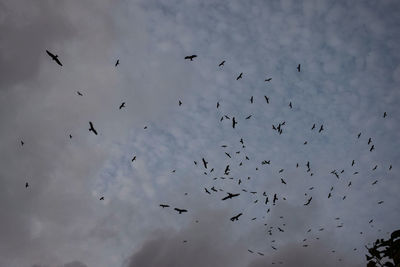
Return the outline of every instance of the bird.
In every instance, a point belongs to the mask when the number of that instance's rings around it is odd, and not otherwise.
[[[27,188],[29,187],[29,183],[27,181],[25,184],[26,189]]]
[[[56,61],[57,64],[61,66],[63,66],[59,59],[58,60],[58,55],[55,55],[50,52],[47,50],[46,49],[47,54],[52,58],[52,60]]]
[[[305,206],[309,205],[312,199],[312,197],[310,197],[304,205]]]
[[[308,142],[306,141],[302,144],[306,145]]]
[[[252,250],[248,249],[248,250],[250,253],[254,253]]]
[[[284,232],[284,230],[279,227],[277,227],[280,232]]]
[[[297,69],[299,73],[301,70],[301,64],[298,64]]]
[[[22,147],[24,144],[24,142],[21,140],[20,142]]]
[[[136,156],[134,156],[131,161],[132,161],[132,162],[136,160]]]
[[[239,217],[243,214],[241,213],[238,214],[230,218],[231,221],[238,221]]]
[[[89,121],[90,126],[89,131],[92,131],[96,136],[98,134],[96,130],[94,129],[93,124],[93,123]]]
[[[219,67],[224,66],[225,60],[223,60],[219,65]]]
[[[188,60],[192,61],[194,60],[192,59],[197,57],[197,55],[190,55],[192,56],[187,56],[183,59],[190,59]]]
[[[233,198],[234,197],[236,197],[240,195],[240,193],[234,194],[227,192],[228,195],[223,198],[222,197],[222,201]]]
[[[368,140],[368,146],[372,141],[372,139],[370,137]]]
[[[291,103],[290,101],[289,106],[292,110],[292,102]]]
[[[328,196],[329,199],[331,197],[331,193],[329,193]]]
[[[217,108],[218,109],[220,105],[218,101],[216,106]]]
[[[265,82],[268,82],[272,80],[272,78],[269,78],[265,79]]]
[[[390,165],[389,168],[390,171],[392,169],[392,165]]]
[[[123,109],[121,108],[125,107],[125,102],[122,102],[120,106],[119,105],[119,109]]]
[[[218,190],[216,190],[214,186],[210,189],[213,190],[211,191],[218,192]]]
[[[384,203],[384,201],[379,201],[378,204],[380,204]]]
[[[208,162],[203,158],[202,157],[203,164],[206,169],[207,169],[207,166]]]
[[[251,118],[253,116],[251,115],[247,116],[245,119],[247,120]]]
[[[79,96],[83,96],[83,94],[79,91],[77,91],[77,93]]]
[[[253,96],[251,96],[250,101],[253,105]]]
[[[388,113],[384,112],[383,117],[384,118],[388,115],[386,114]]]
[[[281,183],[285,184],[286,186],[286,182],[281,178]]]
[[[370,151],[371,153],[373,149],[374,151],[374,145],[372,145],[370,149]]]
[[[72,135],[70,134],[69,133],[69,138],[72,139]]]
[[[159,206],[163,208],[170,207],[169,205],[165,204],[160,204]]]
[[[261,255],[259,256],[264,256],[264,254],[260,252],[257,252],[257,254]]]
[[[348,187],[350,187],[352,183],[351,180],[348,184]]]
[[[236,80],[242,79],[242,77],[243,73],[240,73],[238,77],[237,76]]]
[[[275,204],[275,203],[278,199],[276,193],[274,195],[273,202],[274,206]]]
[[[180,214],[185,213],[183,212],[187,212],[187,210],[185,209],[174,208],[174,210],[175,210]]]
[[[355,162],[353,159],[352,162],[351,166],[352,166],[356,163]]]
[[[375,185],[378,181],[379,180],[375,180],[372,184],[373,185]]]
[[[361,131],[357,136],[357,138],[360,138],[361,134]]]
[[[233,117],[232,120],[232,127],[235,128],[235,126],[237,123],[235,119],[235,117]]]
[[[369,222],[370,225],[373,221],[373,220],[372,218]]]
[[[319,130],[319,132],[323,131],[324,129],[323,130],[323,126],[322,124]]]
[[[115,66],[116,68],[119,64],[119,60],[118,58],[115,64]]]
[[[231,158],[231,155],[229,153],[225,152],[226,155],[230,158]]]
[[[180,99],[178,103],[180,107],[182,104],[181,100]]]
[[[375,165],[375,167],[371,170],[376,170],[377,169],[377,165]]]
[[[208,190],[207,188],[204,188],[206,193],[211,194]]]
[[[265,101],[266,99],[267,104],[269,104],[269,98],[268,97],[264,95]]]
[[[102,197],[98,200],[104,200],[104,197]]]
[[[314,123],[311,129],[312,131],[314,129],[316,125]]]

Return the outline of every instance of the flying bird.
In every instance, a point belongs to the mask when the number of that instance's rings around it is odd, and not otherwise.
[[[225,60],[223,60],[219,65],[219,67],[224,66]]]
[[[269,98],[268,97],[264,95],[265,101],[266,99],[267,104],[269,104]]]
[[[247,120],[251,118],[253,116],[251,115],[247,116],[245,119]]]
[[[301,64],[298,64],[297,69],[299,73],[301,70]]]
[[[185,213],[183,212],[187,212],[187,210],[185,209],[174,208],[174,210],[175,210],[180,214]]]
[[[83,96],[83,94],[81,92],[77,91],[77,93],[79,96]]]
[[[22,147],[24,144],[24,142],[21,140],[20,142]]]
[[[190,59],[188,60],[192,61],[194,60],[192,59],[197,57],[197,55],[190,55],[192,56],[187,56],[183,59]]]
[[[119,64],[119,60],[118,58],[115,64],[115,66],[116,68]]]
[[[360,138],[361,134],[361,131],[357,136],[357,138]]]
[[[319,130],[319,132],[323,131],[324,129],[323,130],[323,126],[322,124]]]
[[[180,107],[182,105],[182,103],[179,99],[178,105],[179,104]]]
[[[208,190],[207,188],[204,188],[206,193],[211,194]]]
[[[47,50],[46,49],[47,54],[52,58],[52,60],[56,61],[57,64],[61,66],[63,66],[59,59],[58,60],[58,55],[55,55],[50,52]]]
[[[268,82],[272,80],[272,78],[269,78],[265,79],[265,82]]]
[[[30,187],[29,186],[28,182],[26,182],[25,185],[26,188]]]
[[[136,160],[136,156],[134,156],[131,161],[132,161],[132,162]]]
[[[368,140],[368,146],[372,141],[372,139],[370,137]]]
[[[384,118],[388,115],[386,114],[388,113],[384,112],[383,117]]]
[[[93,126],[92,122],[89,121],[90,126],[89,131],[92,131],[96,136],[98,134],[94,127]]]
[[[238,77],[237,76],[236,80],[242,79],[242,74],[244,73],[240,73]]]
[[[235,117],[233,117],[232,120],[232,127],[235,128],[235,126],[237,123],[235,119]]]
[[[312,197],[310,197],[304,205],[305,206],[309,205],[312,199]]]
[[[234,194],[227,192],[228,195],[223,198],[222,197],[222,201],[233,198],[234,197],[236,197],[240,195],[239,193],[235,194]]]
[[[220,105],[218,101],[216,106],[218,109]]]
[[[231,155],[229,153],[225,152],[226,155],[230,158],[231,158]]]
[[[372,145],[370,149],[370,153],[373,149],[374,151],[374,145]]]
[[[170,207],[169,205],[165,204],[160,204],[159,206],[163,208]]]
[[[286,182],[281,178],[281,183],[285,184],[286,186]]]
[[[125,102],[122,102],[120,106],[119,105],[119,109],[123,109],[121,108],[125,107]]]
[[[292,110],[292,102],[291,103],[290,101],[289,106]]]
[[[206,169],[207,169],[207,166],[208,162],[203,158],[202,157],[203,164]]]
[[[104,200],[104,197],[102,197],[98,200]]]
[[[243,214],[241,213],[238,214],[230,218],[231,221],[238,221],[239,217]]]
[[[315,125],[316,126],[314,123],[311,129],[311,130],[315,129]]]
[[[251,96],[250,101],[253,105],[253,96]]]
[[[273,202],[274,206],[275,204],[275,203],[278,199],[276,193],[274,195]]]

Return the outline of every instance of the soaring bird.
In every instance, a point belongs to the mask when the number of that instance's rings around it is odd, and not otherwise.
[[[218,109],[220,105],[218,101],[216,106]]]
[[[253,96],[251,96],[250,101],[253,105]]]
[[[115,64],[115,66],[116,68],[119,64],[119,60],[118,58]]]
[[[269,78],[265,79],[265,82],[268,82],[272,80],[272,78]]]
[[[319,130],[319,132],[323,131],[324,129],[323,130],[323,126],[322,124]]]
[[[22,147],[24,144],[24,142],[21,140],[20,142]]]
[[[224,200],[222,201],[233,198],[234,197],[236,197],[240,195],[240,193],[234,194],[227,192],[228,195],[221,199]]]
[[[390,171],[392,169],[392,165],[390,165],[389,168]]]
[[[206,193],[211,194],[208,190],[207,188],[204,188]]]
[[[55,55],[50,52],[47,50],[46,49],[47,54],[52,58],[52,60],[56,61],[57,64],[61,66],[63,66],[59,59],[58,60],[58,55]]]
[[[102,197],[98,200],[104,200],[104,197]]]
[[[238,80],[242,78],[242,74],[244,73],[240,73],[238,77],[235,79]]]
[[[384,203],[384,201],[379,201],[378,204],[380,204]]]
[[[290,102],[289,105],[290,108],[292,108],[292,102]]]
[[[268,97],[264,95],[265,101],[266,99],[267,104],[269,104],[269,98]]]
[[[357,138],[360,138],[361,134],[361,131],[357,136]]]
[[[352,162],[351,166],[353,166],[355,162],[353,159]]]
[[[203,164],[206,169],[207,169],[207,166],[208,162],[203,158],[202,157]]]
[[[187,56],[183,59],[190,59],[188,60],[192,61],[194,60],[192,59],[197,57],[197,55],[190,55],[192,56]]]
[[[372,145],[370,149],[370,153],[373,149],[374,151],[374,145]]]
[[[241,213],[238,214],[230,218],[231,221],[238,221],[239,217],[243,214]]]
[[[373,185],[375,185],[378,181],[379,180],[375,180],[372,184]]]
[[[281,183],[286,185],[286,183],[281,177]]]
[[[310,197],[304,205],[306,206],[309,205],[312,199],[312,197]]]
[[[215,192],[218,192],[218,190],[216,190],[214,186],[210,188],[212,189],[211,190]]]
[[[92,122],[89,121],[90,126],[89,131],[92,131],[96,136],[98,134],[94,127],[93,126]]]
[[[72,139],[72,135],[70,134],[69,133],[69,138]]]
[[[119,109],[123,109],[121,108],[125,107],[125,102],[122,102],[120,106],[119,105]]]
[[[136,156],[134,156],[131,161],[132,161],[132,162],[136,160]]]
[[[25,185],[26,188],[30,187],[29,186],[28,182],[26,182]]]
[[[251,118],[253,116],[251,115],[247,116],[245,119],[247,120]]]
[[[229,153],[225,152],[226,155],[230,158],[231,158],[231,155]]]
[[[301,64],[298,64],[297,69],[299,73],[301,70]]]
[[[185,209],[174,208],[174,210],[175,210],[180,214],[188,211]]]
[[[388,115],[386,114],[388,113],[384,112],[383,117],[384,118]]]
[[[311,129],[312,131],[314,129],[316,125],[314,123]]]
[[[274,206],[275,204],[275,203],[278,199],[276,193],[274,195],[273,202]]]
[[[79,96],[83,96],[83,94],[81,92],[77,91],[77,93]]]
[[[225,60],[223,60],[219,65],[219,67],[223,66],[225,62]]]
[[[232,120],[232,127],[235,128],[235,126],[237,123],[235,119],[235,117],[233,117]]]
[[[160,204],[159,206],[163,208],[170,207],[169,205],[165,204]]]

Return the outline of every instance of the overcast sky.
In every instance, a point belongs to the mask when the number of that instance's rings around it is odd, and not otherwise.
[[[30,1],[0,0],[0,266],[71,267],[229,266],[236,267],[281,266],[365,266],[365,245],[400,228],[400,111],[398,107],[400,100],[400,4],[398,0],[360,1],[308,0],[252,1],[227,0],[211,1],[180,0],[94,1]],[[60,57],[62,68],[46,54],[46,49]],[[227,192],[241,194],[235,198],[221,202]],[[93,123],[99,135],[89,132],[89,121]],[[281,134],[271,129],[284,121]],[[192,62],[183,58],[194,53],[198,56]],[[228,219],[240,213],[244,214],[234,223]],[[187,209],[188,213],[178,214],[173,208]],[[227,165],[231,167],[229,175],[223,174]],[[202,158],[209,162],[206,170],[203,165]],[[239,123],[232,128],[232,117]],[[275,193],[279,199],[271,204]],[[163,210],[160,203],[170,204]],[[301,73],[295,68],[301,63]],[[123,101],[126,108],[118,109]],[[242,80],[235,79],[242,72]],[[310,205],[304,205],[311,196]]]

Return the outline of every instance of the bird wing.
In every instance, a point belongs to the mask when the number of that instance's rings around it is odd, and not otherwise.
[[[47,50],[46,49],[47,54],[51,57],[53,58],[56,56],[50,52]]]
[[[57,62],[58,65],[63,66],[59,59],[56,57],[52,58]]]

